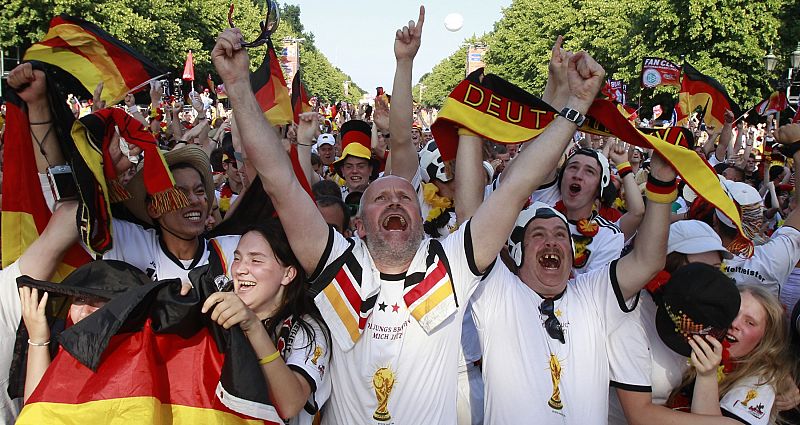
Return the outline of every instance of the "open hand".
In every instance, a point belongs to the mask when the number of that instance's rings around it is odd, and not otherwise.
[[[22,315],[30,340],[36,343],[43,343],[50,340],[50,331],[45,314],[45,308],[48,298],[48,293],[45,291],[40,300],[38,295],[39,293],[37,289],[24,286],[18,289],[20,296]]]
[[[691,363],[696,370],[698,376],[707,377],[711,376],[716,377],[718,367],[722,359],[722,344],[715,338],[711,337],[705,338],[700,335],[693,335],[688,342],[692,349],[691,358]]]
[[[412,60],[416,55],[420,46],[423,27],[425,16],[425,10],[424,6],[420,6],[419,16],[417,22],[409,21],[407,26],[397,30],[394,46],[395,56],[398,61],[402,59]]]
[[[92,112],[95,112],[102,109],[106,108],[106,102],[102,98],[102,92],[104,84],[101,80],[97,85],[93,93],[93,97]]]
[[[386,100],[386,96],[379,96],[375,98],[375,106],[373,110],[373,121],[379,130],[384,133],[389,131],[389,106]]]

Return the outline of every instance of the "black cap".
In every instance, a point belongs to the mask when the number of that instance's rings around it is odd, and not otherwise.
[[[152,280],[139,269],[125,262],[114,260],[97,260],[86,264],[73,271],[60,283],[56,283],[34,279],[26,275],[17,278],[18,287],[25,286],[54,294],[69,296],[83,296],[99,298],[105,300],[109,300],[133,287],[144,285],[153,284]]]
[[[702,263],[690,263],[673,272],[668,282],[661,289],[656,316],[656,329],[661,339],[670,349],[686,357],[690,356],[692,350],[687,341],[693,334],[711,335],[719,339],[723,338],[731,324],[738,314],[740,305],[740,295],[734,281],[728,277],[718,268]]]

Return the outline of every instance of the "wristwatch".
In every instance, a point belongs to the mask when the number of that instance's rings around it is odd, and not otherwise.
[[[559,114],[561,116],[577,125],[578,127],[582,126],[586,119],[586,117],[582,114],[576,110],[570,108],[564,107]]]

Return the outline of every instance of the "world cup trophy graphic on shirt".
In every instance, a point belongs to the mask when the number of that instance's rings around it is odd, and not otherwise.
[[[550,355],[549,365],[553,387],[553,391],[551,397],[548,402],[548,405],[552,408],[560,411],[563,407],[560,397],[560,391],[559,387],[561,375],[561,366],[557,357],[553,354]]]
[[[394,384],[395,382],[395,376],[391,369],[387,367],[380,367],[374,374],[372,382],[378,403],[377,407],[373,415],[373,418],[380,421],[388,421],[392,418],[388,411],[388,400]]]
[[[758,396],[758,392],[754,389],[750,389],[746,394],[746,395],[745,399],[740,403],[744,406],[748,406],[748,403],[754,399]]]

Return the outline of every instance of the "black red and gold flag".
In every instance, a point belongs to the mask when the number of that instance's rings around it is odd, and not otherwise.
[[[511,144],[527,142],[541,134],[557,115],[556,111],[545,102],[495,75],[482,75],[482,69],[472,73],[454,89],[444,103],[431,129],[444,161],[455,158],[459,136],[458,131],[462,128],[495,142]],[[636,146],[653,149],[667,159],[693,190],[708,200],[733,221],[739,228],[741,235],[741,221],[739,211],[723,190],[712,167],[689,148],[689,140],[682,139],[680,131],[646,134],[638,130],[618,109],[619,105],[604,99],[596,99],[588,112],[586,121],[579,131],[606,136],[615,136]],[[753,245],[741,240],[740,252],[748,256],[752,253]]]
[[[226,331],[199,311],[208,294],[217,291],[212,279],[225,271],[215,259],[213,264],[193,271],[190,278],[198,290],[186,296],[178,295],[180,280],[163,281],[129,290],[110,300],[107,304],[78,323],[69,327],[58,336],[61,348],[20,414],[17,424],[65,423],[74,424],[105,423],[146,424],[224,424],[228,425],[283,424],[280,413],[270,400],[270,389],[250,343],[238,326]]]
[[[258,103],[267,120],[274,126],[289,124],[293,121],[292,105],[285,79],[271,40],[267,44],[267,51],[264,60],[257,70],[249,75],[252,88]]]
[[[683,121],[696,111],[700,113],[699,117],[709,126],[719,129],[723,127],[725,111],[730,110],[738,117],[741,113],[739,107],[730,97],[725,89],[717,80],[701,73],[689,64],[684,64],[683,68],[678,107],[678,122]]]
[[[77,78],[89,93],[93,92],[98,83],[104,82],[102,98],[111,105],[123,99],[125,94],[145,86],[147,82],[165,74],[157,66],[127,45],[93,24],[82,19],[60,14],[51,20],[49,29],[43,40],[32,45],[25,53],[24,60],[35,60],[57,66]]]
[[[309,102],[309,97],[301,78],[301,73],[299,70],[295,74],[292,83],[291,101],[293,112],[293,123],[299,123],[299,115],[306,112],[310,112],[312,108]]]

